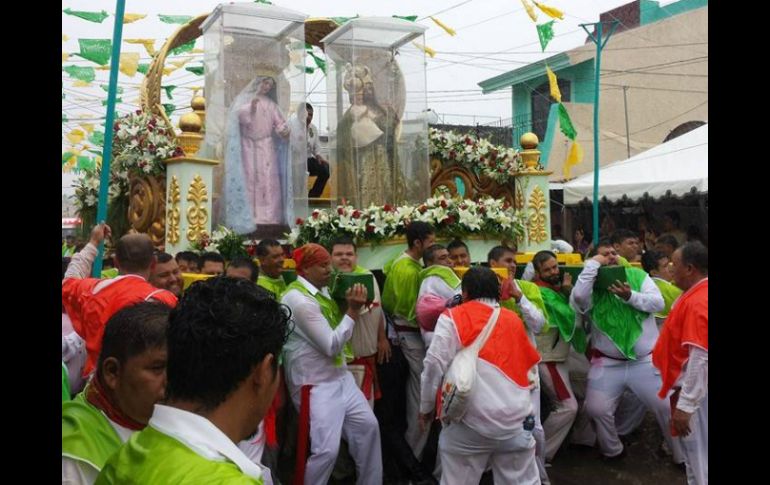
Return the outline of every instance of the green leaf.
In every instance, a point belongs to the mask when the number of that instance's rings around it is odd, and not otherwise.
[[[204,74],[204,68],[201,64],[200,66],[188,66],[184,69],[199,76]]]
[[[66,66],[61,69],[68,73],[70,77],[86,82],[92,82],[95,78],[95,72],[93,67]]]
[[[196,40],[195,39],[174,48],[169,51],[169,55],[174,56],[183,53],[192,51],[194,49]]]
[[[178,15],[177,16],[171,15],[167,15],[159,14],[158,16],[161,21],[162,22],[170,24],[184,24],[190,21],[194,17],[190,16]]]
[[[80,52],[73,54],[103,66],[107,64],[111,56],[111,39],[79,39]]]
[[[96,23],[102,23],[109,15],[106,11],[102,10],[101,12],[77,11],[74,11],[69,8],[62,10],[65,14],[78,17],[85,20]]]

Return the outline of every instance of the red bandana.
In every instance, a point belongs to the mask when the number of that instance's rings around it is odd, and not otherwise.
[[[109,419],[123,427],[136,431],[144,429],[146,425],[138,422],[124,414],[116,405],[114,405],[105,392],[100,382],[99,378],[95,375],[88,383],[84,391],[86,399],[92,405],[104,412]]]

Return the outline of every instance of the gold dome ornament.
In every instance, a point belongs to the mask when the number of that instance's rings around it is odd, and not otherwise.
[[[202,128],[200,131],[205,133],[205,97],[196,95],[192,98],[191,103],[191,107],[196,115],[200,118]]]
[[[180,117],[179,122],[179,126],[183,132],[189,132],[196,133],[200,132],[202,127],[202,123],[200,117],[195,113],[186,113]]]
[[[539,170],[538,169],[541,152],[537,148],[539,141],[537,135],[531,132],[523,134],[520,139],[522,150],[520,153],[525,166],[525,170],[530,172]]]
[[[191,105],[192,109],[196,111],[200,111],[205,110],[205,98],[202,96],[194,96],[191,101]]]
[[[187,156],[191,156],[197,153],[203,138],[204,137],[200,133],[203,124],[201,118],[195,113],[186,113],[179,118],[179,126],[183,132],[178,135],[178,141]]]
[[[523,149],[536,149],[539,143],[539,139],[538,139],[537,135],[531,132],[527,132],[522,135],[520,139],[520,144]]]

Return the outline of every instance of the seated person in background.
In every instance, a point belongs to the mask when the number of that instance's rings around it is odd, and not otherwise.
[[[665,234],[658,237],[655,244],[655,250],[661,253],[671,260],[673,252],[679,247],[679,243],[675,237],[669,234],[667,235]]]

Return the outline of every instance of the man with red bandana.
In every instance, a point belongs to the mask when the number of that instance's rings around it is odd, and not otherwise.
[[[672,437],[677,435],[684,451],[688,485],[707,485],[708,481],[708,250],[700,241],[683,245],[673,253],[673,278],[676,285],[684,291],[674,304],[665,322],[653,352],[653,365],[661,371],[662,385],[658,396],[662,399],[670,397],[672,414],[671,419]]]
[[[341,439],[345,439],[358,471],[357,485],[380,485],[382,481],[382,465],[379,427],[373,412],[346,366],[346,362],[353,357],[350,341],[355,323],[367,299],[366,288],[357,283],[346,294],[347,310],[344,315],[330,295],[327,287],[331,274],[331,257],[327,250],[318,244],[309,243],[294,251],[298,279],[289,284],[281,301],[291,309],[295,327],[284,347],[284,365],[288,390],[294,404],[299,411],[299,432],[294,483],[309,485],[328,482],[335,464]],[[310,441],[310,457],[306,458],[308,437]]]

